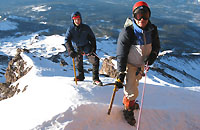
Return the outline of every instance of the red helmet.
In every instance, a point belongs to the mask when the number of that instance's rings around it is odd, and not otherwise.
[[[134,5],[132,10],[133,12],[134,14],[134,12],[138,7],[143,6],[147,7],[149,10],[150,13],[150,9],[147,3],[143,1],[138,1],[140,2],[136,2]]]

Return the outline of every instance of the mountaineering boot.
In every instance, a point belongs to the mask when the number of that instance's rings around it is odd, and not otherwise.
[[[97,80],[93,80],[93,83],[94,85],[103,86],[103,84],[99,79]]]
[[[130,110],[125,110],[124,108],[123,113],[124,117],[127,122],[132,126],[134,126],[136,122],[135,118],[134,117],[134,112],[132,110],[128,111]]]
[[[85,77],[83,76],[78,75],[80,76],[76,76],[77,81],[84,81]],[[75,82],[75,77],[74,80]]]

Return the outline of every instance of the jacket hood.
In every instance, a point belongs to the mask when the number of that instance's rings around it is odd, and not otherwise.
[[[74,23],[73,17],[76,16],[74,17],[79,16],[80,16],[81,22],[82,25],[82,18],[80,12],[76,11],[77,12],[73,12],[71,15],[71,18],[73,25]]]

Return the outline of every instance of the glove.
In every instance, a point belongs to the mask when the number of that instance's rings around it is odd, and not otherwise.
[[[70,55],[70,57],[74,58],[78,55],[77,52],[73,51],[71,51],[69,55]]]
[[[116,82],[115,80],[115,84],[118,89],[123,88],[123,84],[122,83],[118,78]]]
[[[117,79],[115,83],[115,85],[116,85],[118,89],[123,88],[123,84],[126,73],[122,72],[120,72],[117,77]]]
[[[146,64],[148,61],[148,65],[152,65],[156,59],[157,57],[156,53],[151,53],[145,62]]]

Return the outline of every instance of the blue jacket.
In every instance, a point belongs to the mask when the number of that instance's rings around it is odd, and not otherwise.
[[[90,27],[87,25],[82,23],[82,17],[81,19],[81,24],[78,26],[75,25],[73,19],[72,20],[73,24],[67,29],[65,39],[66,46],[69,53],[72,51],[80,51],[86,53],[86,54],[91,52],[95,52],[96,50],[96,39],[94,34]],[[78,14],[81,18],[81,14],[79,12],[75,12],[71,14],[72,18],[74,14]]]

